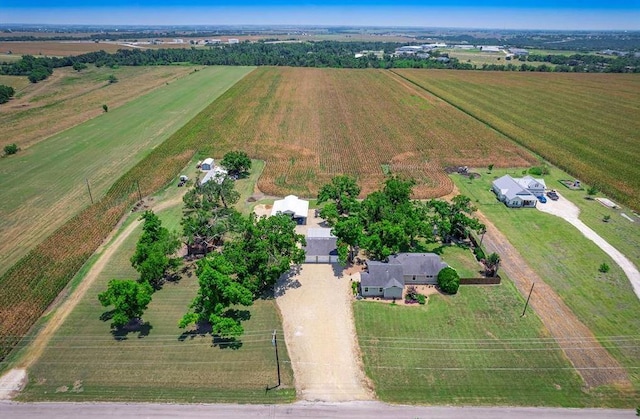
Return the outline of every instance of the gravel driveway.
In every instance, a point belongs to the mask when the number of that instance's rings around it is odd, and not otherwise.
[[[549,200],[545,204],[539,203],[536,207],[540,211],[557,216],[562,218],[578,229],[584,236],[593,242],[612,258],[623,270],[630,281],[636,295],[640,300],[640,273],[633,263],[625,256],[589,227],[578,218],[580,211],[578,207],[570,201],[558,194],[559,198],[557,201]]]
[[[337,277],[331,264],[304,264],[298,274],[280,280],[276,291],[277,303],[281,311],[286,344],[293,368],[298,395],[305,401],[337,401],[370,400],[374,398],[361,364],[356,337],[351,304],[351,275]]]

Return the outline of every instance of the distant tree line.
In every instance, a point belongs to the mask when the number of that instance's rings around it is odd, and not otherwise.
[[[38,58],[27,55],[17,62],[0,65],[0,74],[28,76],[33,83],[42,80],[51,75],[54,68],[74,66],[78,67],[79,63],[99,66],[133,66],[166,65],[177,63],[188,63],[200,65],[321,67],[342,68],[428,68],[504,71],[556,71],[597,72],[640,72],[640,59],[632,56],[611,58],[592,55],[575,55],[561,60],[562,64],[558,67],[518,65],[485,65],[477,67],[469,63],[462,63],[453,57],[447,62],[409,56],[396,57],[390,54],[401,44],[378,42],[348,42],[325,41],[308,43],[288,43],[268,44],[263,42],[213,46],[209,48],[122,50],[112,54],[101,51],[70,57],[44,57]],[[356,58],[354,54],[364,50],[383,50],[385,54],[381,60],[371,54]]]

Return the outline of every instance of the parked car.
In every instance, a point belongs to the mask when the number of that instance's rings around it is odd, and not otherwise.
[[[559,197],[556,191],[555,190],[551,190],[547,192],[547,197],[555,201],[559,199]]]
[[[538,197],[538,200],[542,203],[546,203],[547,201],[547,200],[544,195],[542,195]]]

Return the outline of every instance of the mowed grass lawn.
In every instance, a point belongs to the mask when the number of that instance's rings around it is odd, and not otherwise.
[[[640,384],[640,304],[627,277],[614,261],[592,242],[587,239],[575,228],[561,218],[546,214],[534,209],[510,209],[497,201],[490,188],[493,179],[508,172],[504,170],[495,170],[489,176],[484,169],[481,177],[470,182],[465,178],[454,175],[453,179],[462,194],[470,196],[480,210],[504,233],[537,273],[557,292],[576,315],[622,365],[626,367],[637,394]],[[597,225],[596,214],[607,213],[607,209],[594,202],[583,202],[585,192],[568,193],[567,189],[557,186],[557,178],[567,176],[556,170],[544,177],[548,187],[557,189],[560,193],[578,202],[585,211],[585,222],[589,225]],[[637,228],[630,222],[623,228],[624,217],[616,216],[611,226],[600,226],[595,231],[602,231],[605,239],[620,235],[617,239],[610,242],[615,246],[626,240],[627,245],[620,248],[623,253],[639,242]],[[611,268],[608,273],[600,273],[598,269],[601,263],[607,263]],[[522,170],[510,170],[512,176],[522,176]],[[629,258],[637,261],[637,256]]]
[[[43,239],[90,202],[85,179],[89,182],[94,201],[99,199],[116,179],[142,159],[151,149],[161,143],[250,71],[251,67],[207,67],[80,125],[56,135],[11,157],[0,160],[0,274]]]
[[[140,332],[132,332],[117,339],[110,333],[109,321],[100,321],[100,316],[107,310],[98,303],[97,294],[105,289],[110,279],[136,278],[136,273],[130,265],[129,260],[141,231],[139,226],[119,249],[105,269],[48,344],[41,358],[29,369],[29,385],[20,396],[21,400],[66,400],[77,401],[100,400],[123,401],[204,402],[230,402],[253,403],[287,402],[294,400],[293,376],[284,342],[279,347],[283,385],[279,390],[265,391],[267,385],[274,386],[277,382],[274,348],[271,343],[271,333],[276,329],[282,338],[281,320],[274,300],[260,300],[250,307],[251,318],[244,323],[245,333],[241,339],[242,345],[239,349],[223,348],[214,345],[210,335],[187,336],[176,325],[197,292],[197,277],[184,277],[178,283],[168,283],[153,295],[153,299],[142,319],[149,324]],[[182,205],[158,213],[164,224],[171,229],[178,229]]]
[[[502,284],[497,286],[462,286],[456,296],[431,295],[425,306],[398,306],[363,301],[354,303],[354,313],[359,342],[367,375],[373,380],[378,397],[383,401],[394,403],[421,404],[490,405],[536,405],[559,406],[605,405],[611,402],[590,399],[581,391],[582,381],[534,313],[520,318],[525,301],[507,278]]]

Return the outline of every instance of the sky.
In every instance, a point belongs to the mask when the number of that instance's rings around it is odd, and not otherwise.
[[[444,27],[506,29],[583,29],[640,30],[640,0],[522,0],[518,1],[500,0],[407,0],[325,0],[321,1],[289,0],[224,0],[16,0],[0,0],[0,23],[136,25],[320,25]]]

